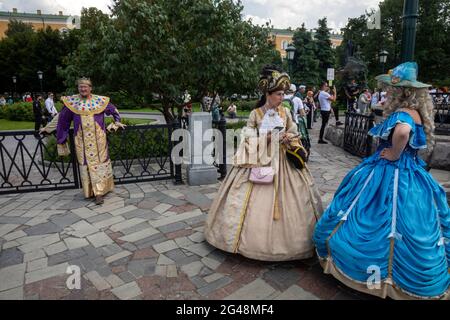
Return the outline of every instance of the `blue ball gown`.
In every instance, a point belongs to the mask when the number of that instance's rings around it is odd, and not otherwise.
[[[422,125],[415,123],[413,119],[407,112],[399,111],[392,114],[382,123],[371,129],[369,134],[380,139],[380,146],[376,152],[347,174],[338,189],[330,205],[317,224],[313,236],[318,256],[325,273],[329,273],[351,288],[384,298],[389,297],[396,299],[449,299],[450,272],[449,268],[450,250],[450,211],[444,190],[424,168],[426,164],[418,155],[418,150],[426,148],[426,136]],[[380,158],[381,150],[392,145],[391,140],[395,126],[400,123],[407,124],[411,129],[409,141],[399,160],[393,162]]]

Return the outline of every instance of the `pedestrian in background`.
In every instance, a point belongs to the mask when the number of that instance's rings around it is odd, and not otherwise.
[[[37,95],[37,96],[33,103],[33,110],[35,125],[35,131],[34,135],[36,138],[40,138],[39,131],[40,128],[43,123],[43,116],[41,103],[42,99],[42,97],[41,95]]]

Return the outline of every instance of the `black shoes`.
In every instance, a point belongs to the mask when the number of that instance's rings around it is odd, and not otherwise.
[[[343,125],[343,123],[339,121],[337,121],[336,124],[336,126]]]
[[[318,144],[327,144],[329,143],[324,140],[320,140],[319,139]]]

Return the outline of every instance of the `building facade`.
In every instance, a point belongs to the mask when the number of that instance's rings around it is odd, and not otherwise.
[[[275,44],[276,48],[284,59],[286,56],[286,52],[285,50],[292,41],[294,33],[294,30],[288,29],[272,29],[271,36]],[[341,44],[343,39],[341,35],[332,32],[330,39],[332,43],[332,47],[335,48]],[[312,32],[312,36],[314,37],[316,33]]]
[[[9,22],[12,20],[22,21],[22,22],[31,24],[34,30],[37,30],[45,28],[48,26],[55,30],[58,30],[62,32],[68,29],[68,22],[71,16],[64,15],[62,11],[59,12],[59,14],[43,14],[40,9],[35,13],[19,13],[16,8],[12,10],[14,11],[8,12],[4,11],[0,11],[0,39],[5,38],[5,32],[7,31]]]

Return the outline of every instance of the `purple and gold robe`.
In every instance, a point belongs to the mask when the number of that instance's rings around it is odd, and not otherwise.
[[[57,145],[64,145],[67,141],[70,127],[72,120],[74,123],[74,139],[77,158],[80,168],[80,173],[84,196],[87,198],[94,196],[101,196],[113,190],[114,184],[111,162],[109,156],[104,117],[104,115],[111,115],[115,122],[120,122],[120,116],[116,107],[110,103],[108,97],[92,95],[90,99],[83,98],[79,95],[62,97],[64,106],[59,115],[57,127]]]

